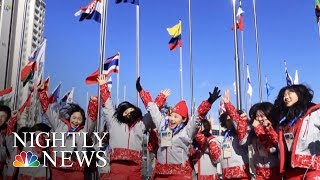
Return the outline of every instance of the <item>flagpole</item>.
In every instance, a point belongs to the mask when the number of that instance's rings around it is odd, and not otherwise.
[[[183,67],[182,60],[182,46],[180,46],[180,99],[183,100],[183,68],[182,65]]]
[[[140,61],[139,63],[140,58],[139,49],[139,23],[140,25],[139,20],[140,15],[139,10],[139,5],[136,5],[136,80],[140,75],[139,67],[140,65],[139,66]],[[139,106],[139,101],[138,99],[139,95],[137,90],[136,95],[136,104],[138,108]]]
[[[246,72],[245,58],[244,47],[244,33],[245,32],[241,31],[241,36],[242,52],[242,64],[243,80],[244,85],[243,92],[244,99],[245,105],[245,111],[247,111],[247,97],[246,92],[247,90],[246,75],[245,71]]]
[[[236,91],[237,105],[237,109],[242,109],[241,100],[240,85],[241,87],[240,76],[240,65],[239,61],[238,44],[238,36],[236,28],[233,32],[234,32],[234,40],[235,58],[235,63],[236,85]],[[236,14],[235,0],[232,0],[233,10],[233,27],[237,27]]]
[[[119,104],[119,100],[120,102],[119,97],[119,83],[120,79],[119,81],[120,74],[119,76],[120,71],[118,71],[117,78],[117,88],[116,86],[117,90],[116,94],[117,98],[117,107]],[[120,66],[120,60],[119,62],[119,68]]]
[[[99,75],[102,75],[103,69],[103,65],[105,53],[106,41],[106,34],[107,16],[107,12],[108,0],[103,0],[102,3],[103,8],[101,20],[100,29],[100,50],[99,69]],[[100,113],[101,113],[100,109],[101,105],[100,91],[100,87],[98,84],[98,111],[97,124],[96,128],[97,132],[100,132]]]
[[[194,91],[193,93],[193,69],[192,52],[192,30],[191,13],[191,0],[189,0],[188,3],[188,11],[189,27],[189,48],[190,64],[190,81],[191,97],[191,117],[193,114],[193,99],[194,101],[193,95]]]
[[[257,24],[256,7],[256,0],[253,0],[254,19],[255,31],[255,35],[256,51],[257,65],[258,69],[258,73],[259,89],[259,94],[260,102],[262,102],[262,91],[261,76],[260,59],[259,51],[258,34]]]

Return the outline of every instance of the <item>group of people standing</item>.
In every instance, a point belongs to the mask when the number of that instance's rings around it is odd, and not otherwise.
[[[101,75],[98,79],[105,125],[105,129],[108,133],[103,150],[107,151],[109,162],[108,167],[98,168],[99,179],[124,180],[130,179],[135,180],[142,179],[142,158],[143,138],[147,131],[149,135],[148,149],[155,157],[152,179],[196,179],[200,180],[231,179],[248,179],[267,180],[286,179],[290,180],[311,179],[320,179],[320,106],[313,103],[313,91],[303,85],[295,85],[283,87],[280,91],[274,103],[264,102],[254,104],[251,108],[248,115],[244,112],[235,108],[230,100],[230,91],[226,90],[222,99],[225,109],[219,118],[221,126],[225,129],[222,136],[214,136],[211,132],[211,126],[206,116],[212,105],[221,97],[219,88],[215,87],[206,100],[202,101],[194,114],[190,117],[187,105],[184,100],[180,101],[164,115],[161,110],[171,92],[166,88],[153,100],[150,93],[142,88],[139,77],[136,82],[136,88],[146,109],[147,113],[143,115],[141,109],[127,101],[120,103],[116,108],[113,104],[105,76]],[[19,153],[21,149],[7,151],[8,147],[12,148],[12,130],[20,133],[28,131],[37,132],[86,132],[90,138],[96,124],[98,108],[98,97],[91,97],[86,118],[83,108],[75,104],[70,104],[57,111],[48,99],[42,83],[37,90],[43,111],[48,117],[50,126],[40,123],[29,129],[25,127],[17,129],[15,124],[19,118],[19,113],[17,112],[11,116],[11,112],[0,107],[1,152],[0,167],[2,171],[2,179],[85,179],[85,173],[91,168],[79,166],[73,157],[74,153],[70,154],[71,158],[65,164],[73,162],[73,166],[69,168],[51,167],[33,170],[39,173],[26,171],[22,168],[12,168],[12,157]],[[72,139],[67,134],[63,137],[66,141],[65,147],[56,147],[54,151],[87,151],[83,146],[83,136],[76,136],[76,148],[72,147]],[[249,168],[248,145],[253,147],[252,163],[254,167],[254,173],[250,174]],[[42,157],[38,147],[28,149],[41,157]],[[217,174],[217,163],[221,163],[222,177]],[[58,152],[58,164],[65,161]],[[44,151],[52,152],[53,148],[49,148]],[[42,137],[44,142],[47,137]]]

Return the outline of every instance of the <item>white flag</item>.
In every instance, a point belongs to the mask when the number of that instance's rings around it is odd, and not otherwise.
[[[73,87],[69,94],[67,98],[66,104],[67,103],[70,104],[68,103],[73,103],[74,89]]]
[[[295,75],[294,83],[292,84],[299,84],[298,71],[299,70],[296,70]]]

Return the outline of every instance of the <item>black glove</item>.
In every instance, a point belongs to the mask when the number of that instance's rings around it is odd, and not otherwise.
[[[142,89],[142,87],[140,83],[140,78],[139,76],[136,82],[136,89],[139,93]]]
[[[221,97],[220,93],[220,89],[219,91],[218,87],[215,87],[213,92],[211,92],[213,93],[209,92],[209,96],[208,101],[210,104],[213,104],[217,99]]]

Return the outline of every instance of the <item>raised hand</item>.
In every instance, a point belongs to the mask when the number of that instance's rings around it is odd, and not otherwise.
[[[105,75],[101,74],[97,79],[97,80],[100,86],[101,85],[107,83],[107,81]]]
[[[166,96],[164,97],[167,97],[171,95],[171,93],[170,89],[165,89],[160,92]]]
[[[213,104],[217,99],[221,97],[220,93],[220,89],[219,91],[218,87],[215,87],[212,93],[210,91],[209,94],[208,102],[211,104]]]
[[[17,117],[18,116],[18,112],[20,111],[17,110],[16,110],[12,111],[11,115],[12,113],[11,117]]]
[[[138,79],[136,81],[136,89],[139,93],[142,89],[142,87],[140,83],[140,77],[138,77]]]
[[[230,91],[228,88],[225,92],[225,94],[223,98],[222,98],[224,102],[225,103],[229,103],[230,101]]]

